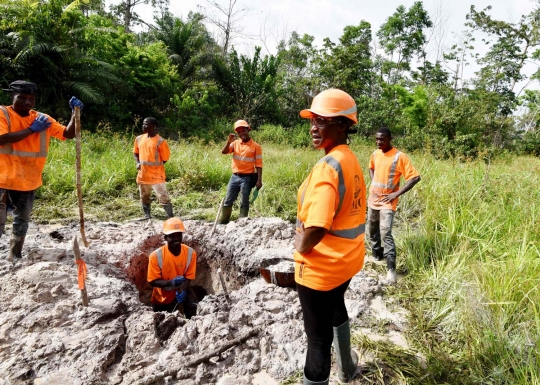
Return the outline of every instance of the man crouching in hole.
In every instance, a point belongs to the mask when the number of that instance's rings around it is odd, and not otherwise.
[[[164,240],[168,243],[150,254],[149,260],[147,280],[153,288],[151,301],[154,312],[173,312],[177,310],[189,318],[196,314],[198,300],[189,283],[195,278],[196,272],[196,253],[193,249],[182,243],[185,226],[181,220],[173,217],[165,221],[163,225]]]

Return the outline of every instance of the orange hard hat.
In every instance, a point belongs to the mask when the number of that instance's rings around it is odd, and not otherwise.
[[[242,120],[237,120],[234,124],[234,129],[236,132],[238,128],[241,127],[247,127],[249,131],[251,128],[247,122],[248,121]]]
[[[304,118],[311,118],[316,115],[324,117],[332,117],[343,116],[354,122],[354,124],[358,123],[357,114],[357,107],[353,98],[347,93],[338,89],[330,89],[322,92],[315,96],[313,100],[310,108],[300,111],[300,116]]]
[[[178,232],[185,232],[185,227],[183,223],[180,219],[174,217],[166,220],[163,224],[163,234],[167,235]]]

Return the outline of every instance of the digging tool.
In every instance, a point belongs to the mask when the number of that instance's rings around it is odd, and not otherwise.
[[[85,247],[89,247],[89,243],[86,238],[85,233],[84,222],[83,203],[82,199],[81,176],[81,130],[80,111],[80,107],[74,107],[75,121],[76,152],[76,184],[78,200],[79,211],[80,221],[80,231],[83,242]]]
[[[219,206],[217,215],[213,226],[209,235],[210,236],[212,236],[214,232],[220,216],[223,206],[225,198],[223,198],[220,203],[220,206]]]
[[[217,270],[218,276],[219,274],[220,281],[224,291],[226,300],[229,305],[231,303],[227,288],[225,282],[221,269],[222,268],[218,268]]]
[[[81,257],[79,246],[76,237],[74,237],[72,246],[76,263],[78,267],[78,285],[81,292],[81,298],[83,306],[88,307],[88,299],[86,287],[85,285],[87,269],[86,265],[84,261]]]
[[[257,198],[259,193],[259,190],[256,186],[255,188],[252,195],[250,202],[250,204],[253,204],[254,202]]]

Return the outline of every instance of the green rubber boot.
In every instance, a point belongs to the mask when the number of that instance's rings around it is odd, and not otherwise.
[[[334,344],[336,359],[338,366],[338,377],[340,382],[349,383],[357,373],[358,355],[350,347],[350,330],[349,319],[345,323],[338,327],[333,327],[334,335],[333,344]]]
[[[14,234],[11,235],[10,244],[10,253],[7,260],[12,261],[14,257],[15,258],[22,258],[22,250],[25,238],[25,236],[18,236]]]
[[[243,218],[248,217],[249,212],[249,208],[240,208],[240,211],[239,218]]]
[[[151,205],[149,204],[142,204],[142,206],[143,212],[145,216],[145,219],[150,219],[151,217]]]
[[[221,217],[219,223],[220,224],[225,224],[229,223],[232,212],[232,206],[224,206],[223,208],[222,206]]]
[[[162,205],[164,210],[169,218],[170,218],[174,217],[172,204],[170,203],[168,204],[164,204]]]

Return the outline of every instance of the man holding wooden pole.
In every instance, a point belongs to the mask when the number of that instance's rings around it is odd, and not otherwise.
[[[51,136],[61,140],[73,139],[75,135],[75,121],[73,112],[70,122],[65,127],[49,116],[34,110],[37,84],[25,81],[19,80],[11,83],[8,89],[3,90],[11,94],[12,100],[12,106],[0,106],[0,237],[3,233],[7,215],[7,207],[13,207],[13,227],[10,242],[9,260],[22,257],[22,250],[29,224],[36,189],[42,185],[42,173],[46,160]],[[75,107],[82,109],[83,103],[73,96],[69,102],[72,112]]]

